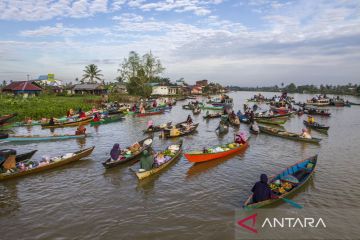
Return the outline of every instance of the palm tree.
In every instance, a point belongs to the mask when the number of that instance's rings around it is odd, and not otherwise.
[[[103,79],[99,78],[104,75],[100,73],[101,71],[102,70],[98,69],[97,65],[93,64],[89,64],[91,65],[86,66],[84,72],[82,80],[83,81],[87,79],[89,83],[93,83],[97,80],[101,81]]]

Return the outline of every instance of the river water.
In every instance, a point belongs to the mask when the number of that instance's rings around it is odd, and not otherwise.
[[[2,145],[1,148],[14,148],[20,153],[34,149],[39,149],[32,159],[39,159],[44,155],[52,156],[69,152],[95,145],[95,150],[89,158],[49,171],[3,182],[0,182],[0,239],[204,239],[235,239],[234,217],[237,210],[248,197],[252,186],[263,172],[270,176],[277,173],[285,167],[309,156],[319,154],[318,171],[301,193],[294,196],[293,200],[307,208],[325,207],[331,214],[331,207],[358,208],[360,193],[360,164],[359,160],[360,126],[360,106],[340,108],[331,108],[332,117],[328,118],[315,118],[320,122],[330,126],[328,136],[313,131],[311,135],[323,138],[320,146],[287,140],[263,134],[250,137],[250,148],[235,157],[196,165],[191,164],[183,157],[173,165],[159,174],[146,180],[139,182],[128,166],[105,170],[100,163],[106,159],[113,144],[118,142],[123,148],[144,137],[142,131],[151,117],[157,125],[168,121],[179,122],[185,120],[189,112],[180,107],[187,102],[178,102],[169,114],[142,118],[127,117],[124,121],[100,126],[96,129],[87,125],[88,132],[94,135],[82,141],[74,140],[11,145]],[[183,138],[185,151],[191,149],[201,149],[205,146],[211,146],[232,141],[235,130],[231,128],[228,134],[219,139],[214,130],[218,123],[219,119],[203,120],[202,114],[194,117],[194,121],[200,123],[197,133]],[[236,111],[255,93],[249,92],[234,92],[229,95],[234,98],[234,107]],[[302,121],[305,117],[294,116],[284,125],[287,130],[300,132],[303,127]],[[36,126],[30,129],[16,128],[17,133],[49,134],[49,130],[42,130]],[[154,150],[162,149],[175,140],[161,140],[155,136]],[[74,128],[56,129],[56,133],[74,133]],[[295,100],[303,101],[312,95],[295,94]],[[276,204],[275,208],[291,208],[288,204]],[[359,98],[348,97],[349,101],[360,102]],[[248,131],[248,125],[241,124],[241,129]],[[273,93],[262,93],[267,97],[272,97]],[[358,227],[355,231],[359,237],[360,231]],[[263,110],[268,107],[262,104]]]

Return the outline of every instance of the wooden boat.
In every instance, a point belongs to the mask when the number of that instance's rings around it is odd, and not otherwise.
[[[28,123],[24,122],[16,122],[11,125],[14,127],[27,127],[41,125],[41,121],[32,121]]]
[[[200,150],[184,153],[185,158],[190,162],[198,163],[200,162],[204,162],[216,159],[225,157],[229,155],[237,153],[247,148],[248,147],[248,143],[244,144],[239,144],[231,143],[225,145],[228,146],[231,144],[235,144],[233,148],[228,148],[230,149],[222,152],[206,153]]]
[[[159,110],[161,111],[154,111],[142,113],[139,113],[134,116],[138,117],[142,117],[149,116],[153,115],[164,114],[164,110]]]
[[[306,105],[319,106],[326,106],[330,105],[330,99],[326,99],[328,98],[324,99],[319,99],[315,101],[311,100],[307,100],[306,104],[305,102]]]
[[[15,113],[11,114],[0,116],[0,125],[4,124],[6,122],[12,118],[18,115],[16,114],[18,113]]]
[[[288,119],[293,113],[291,112],[289,112],[285,114],[281,114],[267,115],[257,115],[256,114],[255,119],[275,119],[273,118]]]
[[[219,135],[225,134],[228,133],[229,129],[229,126],[225,124],[223,125],[219,124],[218,128],[217,128]]]
[[[276,125],[281,125],[285,124],[287,120],[275,119],[257,119],[255,120],[259,123],[267,124]]]
[[[188,105],[184,105],[181,107],[185,110],[193,110],[195,106],[191,104],[186,104]]]
[[[327,126],[320,124],[316,122],[312,124],[305,120],[303,122],[305,126],[306,126],[313,129],[323,132],[327,132],[329,130],[329,126]]]
[[[133,170],[138,178],[140,180],[156,174],[163,170],[170,165],[175,162],[175,160],[179,159],[180,156],[182,152],[182,146],[183,142],[181,140],[177,145],[179,149],[174,155],[171,159],[159,166],[155,167],[154,167],[150,170],[146,171],[134,170]],[[170,146],[166,148],[167,149],[169,149]]]
[[[224,108],[223,106],[219,106],[205,105],[199,105],[199,108],[203,109],[214,110],[223,110]]]
[[[183,128],[180,128],[180,134],[176,136],[171,136],[170,133],[171,130],[168,129],[164,130],[160,136],[160,137],[165,138],[175,138],[184,136],[189,135],[195,132],[199,124],[198,122],[197,124],[193,124],[188,130]]]
[[[288,114],[290,110],[284,107],[278,107],[272,106],[270,107],[273,112],[281,115]]]
[[[164,124],[153,126],[153,128],[144,130],[144,133],[152,133],[161,131],[171,127],[172,122],[169,122]]]
[[[60,140],[75,139],[84,138],[91,135],[88,134],[86,135],[54,135],[50,136],[30,135],[24,135],[10,136],[7,138],[1,139],[1,141],[10,142],[21,142],[40,141],[47,141]]]
[[[56,128],[71,127],[75,127],[77,126],[89,124],[92,120],[92,117],[85,117],[87,118],[76,120],[78,121],[67,122],[55,123],[54,125],[44,124],[41,125],[42,128]]]
[[[0,174],[0,181],[8,179],[22,176],[30,174],[48,170],[51,169],[76,161],[80,160],[82,158],[89,156],[92,152],[95,147],[95,146],[89,148],[72,153],[75,155],[67,158],[60,158],[63,156],[59,156],[60,159],[61,160],[56,160],[51,162],[46,165],[40,166],[35,167],[24,171],[20,171],[8,173],[4,173]]]
[[[292,188],[285,192],[280,194],[278,190],[272,190],[274,195],[278,196],[278,198],[274,198],[267,200],[261,202],[253,203],[253,195],[250,195],[243,205],[246,209],[254,209],[266,206],[274,203],[279,201],[283,198],[290,196],[299,190],[311,177],[315,173],[317,165],[317,155],[298,162],[295,164],[288,167],[269,181],[270,183],[269,185],[273,184],[277,180],[284,181],[289,178],[286,177],[289,176],[294,177],[300,182],[292,184]]]
[[[12,124],[8,123],[3,123],[5,124],[0,125],[0,131],[3,130],[8,130],[12,128],[13,127]]]
[[[125,118],[121,115],[114,115],[109,117],[103,118],[99,121],[95,122],[92,120],[90,123],[91,126],[96,126],[110,123],[115,122],[117,122],[122,120]]]
[[[360,103],[350,102],[347,104],[354,105],[360,105]]]
[[[260,128],[260,132],[263,132],[268,134],[271,135],[288,139],[298,141],[306,142],[310,143],[319,144],[322,139],[318,138],[314,138],[309,139],[301,137],[300,138],[300,134],[288,132],[284,130],[263,126],[260,125],[259,128]]]
[[[16,155],[16,162],[21,162],[26,160],[32,158],[32,157],[37,151],[38,150],[34,150],[23,154]]]
[[[208,114],[202,117],[205,119],[218,118],[219,118],[223,115],[220,113],[214,113],[212,114]]]
[[[136,160],[137,161],[139,156],[141,155],[144,150],[148,150],[151,146],[153,142],[153,138],[152,137],[148,137],[138,142],[140,146],[140,147],[139,151],[132,155],[128,156],[125,155],[124,158],[120,159],[116,161],[111,161],[111,158],[109,158],[104,162],[101,164],[106,168],[110,168],[126,163],[132,162],[132,160]],[[147,141],[150,144],[145,144],[143,143]],[[130,147],[130,146],[126,148],[129,149]]]
[[[331,112],[330,114],[328,109],[316,109],[312,108],[310,109],[305,109],[304,112],[306,114],[314,115],[318,115],[322,116],[329,117],[331,116]]]

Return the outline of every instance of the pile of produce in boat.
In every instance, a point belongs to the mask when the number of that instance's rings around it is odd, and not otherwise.
[[[37,161],[32,160],[16,162],[16,151],[12,150],[13,151],[2,153],[2,157],[6,159],[1,165],[0,172],[0,180],[4,180],[7,179],[21,176],[50,169],[72,162],[79,160],[90,155],[95,147],[91,147],[89,148],[72,153],[69,153],[55,157],[51,158],[46,156],[41,159],[43,160]]]
[[[257,196],[251,195],[249,197],[245,202],[244,205],[245,208],[259,208],[267,205],[272,204],[282,199],[286,200],[284,198],[300,189],[310,178],[315,172],[316,167],[317,163],[317,155],[301,161],[293,165],[288,167],[269,181],[269,183],[261,183],[264,184],[268,184],[271,196],[265,200],[257,201]],[[267,182],[267,178],[265,174],[266,180]],[[260,180],[263,182],[263,179]]]
[[[174,126],[170,129],[166,129],[161,133],[160,137],[165,138],[174,138],[183,136],[191,134],[195,132],[199,124],[200,123],[194,124],[189,124],[183,123],[179,126]]]
[[[147,151],[143,153],[143,156],[141,157],[140,164],[140,168],[137,170],[133,170],[138,178],[140,180],[155,174],[159,172],[164,169],[172,163],[177,159],[178,159],[181,154],[182,150],[182,141],[181,141],[177,144],[175,144],[171,145],[164,150],[160,152],[155,154],[155,156],[152,156],[147,153]]]
[[[142,140],[131,145],[131,146],[124,148],[126,149],[120,150],[119,144],[114,144],[114,146],[112,150],[110,155],[112,155],[112,156],[102,163],[105,168],[110,168],[122,164],[129,162],[132,160],[138,160],[138,158],[141,154],[143,151],[148,150],[151,146],[153,142],[153,141],[152,137],[150,137]]]

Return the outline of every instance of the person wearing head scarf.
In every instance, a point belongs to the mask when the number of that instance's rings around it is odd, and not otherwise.
[[[235,136],[235,143],[242,144],[244,144],[248,141],[247,140],[246,136],[244,132],[238,132]]]
[[[120,145],[117,143],[113,145],[113,148],[112,148],[110,153],[111,159],[115,161],[118,160],[121,154],[121,152]]]
[[[268,185],[268,178],[266,174],[261,174],[260,179],[260,181],[256,183],[255,184],[252,189],[253,195],[252,200],[253,198],[253,203],[255,203],[271,199],[272,195],[270,187]]]
[[[154,158],[149,154],[147,150],[144,150],[140,159],[140,168],[145,170],[146,171],[151,170],[153,167],[154,162]]]
[[[147,124],[147,129],[149,130],[153,130],[154,126],[154,122],[151,120],[149,120]]]
[[[300,134],[300,137],[308,139],[311,139],[312,138],[307,129],[305,128],[303,129],[302,130],[302,134]]]

